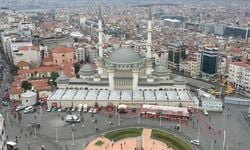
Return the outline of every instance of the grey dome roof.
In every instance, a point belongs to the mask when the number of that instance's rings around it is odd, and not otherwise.
[[[69,80],[70,79],[66,76],[65,76],[63,72],[62,72],[59,77],[55,80],[57,84],[58,82],[59,84],[62,83],[60,84],[67,83]]]
[[[149,79],[153,79],[154,78],[152,74],[148,74],[147,77]]]
[[[79,70],[78,74],[81,75],[92,75],[96,73],[96,71],[90,64],[86,64]]]
[[[186,84],[188,82],[181,76],[177,76],[174,80],[175,84]]]
[[[94,76],[94,78],[100,78],[101,77],[99,73],[96,73]]]
[[[137,53],[137,52],[130,48],[124,47],[125,48],[120,48],[112,52],[109,58],[108,59],[109,62],[115,64],[132,64],[140,62],[142,59],[141,55]]]
[[[159,65],[155,67],[153,74],[157,76],[164,76],[169,75],[170,71],[169,69],[162,65]]]

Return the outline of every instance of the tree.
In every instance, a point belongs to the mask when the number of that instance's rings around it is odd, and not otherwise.
[[[22,82],[21,85],[21,86],[24,90],[25,91],[33,89],[32,88],[32,84],[26,80]]]
[[[83,64],[85,62],[82,60],[78,63]]]
[[[59,73],[57,72],[52,72],[50,78],[51,80],[52,78],[53,84],[54,86],[56,84],[55,81],[59,76]]]
[[[182,104],[183,103],[179,103],[178,107],[183,107]]]
[[[15,76],[16,74],[17,76],[17,72],[19,69],[19,67],[15,65],[12,65],[10,69],[10,73]]]
[[[79,63],[75,63],[74,66],[75,73],[76,75],[79,71],[80,69],[80,64]]]

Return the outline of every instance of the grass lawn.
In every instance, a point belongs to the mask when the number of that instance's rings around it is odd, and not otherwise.
[[[190,145],[179,138],[174,136],[174,135],[164,132],[163,132],[159,130],[152,130],[151,137],[151,138],[159,140],[165,143],[170,145],[170,147],[171,147],[175,150],[192,150],[191,146]]]
[[[123,139],[131,137],[134,137],[141,136],[142,132],[143,129],[141,128],[126,128],[128,129],[123,129],[110,132],[104,135],[107,138],[111,140],[117,141]]]
[[[95,144],[95,145],[100,146],[103,144],[104,144],[104,142],[100,140],[98,140]]]

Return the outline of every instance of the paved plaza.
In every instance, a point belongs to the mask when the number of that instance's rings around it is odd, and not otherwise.
[[[95,138],[100,136],[109,131],[126,127],[137,127],[135,126],[150,128],[158,128],[176,135],[185,138],[187,143],[192,139],[196,139],[200,129],[200,139],[202,147],[194,147],[194,149],[201,149],[210,150],[212,144],[213,146],[213,150],[222,150],[224,129],[226,133],[225,148],[228,144],[228,150],[249,150],[250,128],[241,112],[248,112],[248,107],[231,105],[226,105],[225,109],[223,113],[215,113],[209,112],[209,116],[204,116],[202,113],[198,112],[187,122],[181,122],[181,131],[179,132],[173,128],[180,122],[178,121],[171,121],[148,118],[139,118],[135,115],[129,115],[125,114],[120,116],[120,125],[117,117],[114,113],[112,117],[102,111],[93,116],[88,113],[83,113],[84,121],[74,125],[66,123],[61,120],[61,116],[66,116],[66,112],[47,112],[43,109],[42,114],[37,112],[32,114],[22,114],[22,119],[19,125],[17,117],[15,119],[6,107],[1,109],[4,117],[7,118],[8,113],[8,120],[6,122],[6,131],[9,140],[16,140],[16,136],[18,135],[18,144],[21,150],[27,150],[28,146],[28,142],[31,142],[30,146],[32,150],[40,150],[42,145],[44,145],[50,150],[80,150],[82,149]],[[37,130],[37,138],[35,138],[35,133],[34,128],[28,129],[28,124],[33,121],[35,121],[41,124],[41,128]],[[74,144],[72,138],[72,129],[74,129]],[[56,142],[56,129],[58,137],[58,142]],[[96,119],[96,124],[92,121]],[[108,124],[109,120],[112,124]],[[95,131],[97,127],[99,131]],[[3,112],[6,109],[6,114]],[[234,139],[241,139],[240,141]]]
[[[137,138],[131,138],[120,140],[116,142],[113,143],[113,142],[102,136],[95,139],[91,142],[88,145],[85,150],[134,150],[136,146],[136,144]],[[154,149],[161,150],[173,150],[164,143],[160,141],[156,140],[150,138],[152,129],[150,129],[144,128],[142,134],[141,139],[142,137],[142,146],[144,150],[156,150]],[[104,143],[103,145],[99,146],[98,147],[95,143],[99,141],[103,141]]]

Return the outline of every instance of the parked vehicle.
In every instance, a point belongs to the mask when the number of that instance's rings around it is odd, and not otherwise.
[[[86,104],[84,104],[83,108],[83,112],[86,112],[84,113],[88,112],[88,105]]]
[[[17,107],[15,110],[17,111],[20,111],[24,109],[25,109],[25,105],[20,105],[18,106]]]
[[[33,107],[31,106],[27,107],[26,107],[24,111],[25,114],[29,113],[33,111]]]
[[[66,108],[62,108],[61,111],[64,112],[66,111]]]
[[[18,150],[17,145],[17,143],[13,141],[8,141],[6,142],[7,148],[7,150]]]
[[[200,141],[198,140],[194,140],[196,139],[192,140],[191,139],[191,143],[195,145],[200,145]]]
[[[51,110],[51,108],[49,108],[48,107],[47,112],[50,112]]]
[[[97,110],[95,107],[92,112],[94,114],[96,114]]]
[[[71,112],[75,112],[77,110],[73,107],[72,106]]]
[[[91,113],[93,112],[93,108],[90,108],[88,112]]]
[[[83,107],[83,106],[84,105],[80,104],[79,103],[77,111],[80,112],[82,111]]]
[[[208,113],[206,109],[203,109],[202,111],[205,116],[208,116]]]
[[[65,122],[72,123],[79,123],[81,119],[75,115],[67,115],[65,118]]]

